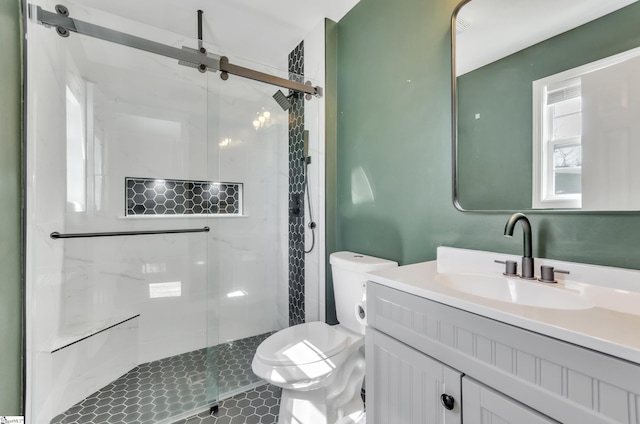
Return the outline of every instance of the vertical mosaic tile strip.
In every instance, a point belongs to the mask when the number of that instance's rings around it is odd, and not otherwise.
[[[251,363],[258,345],[272,333],[259,335],[189,352],[140,365],[72,407],[52,420],[50,424],[120,424],[124,423],[153,424],[185,412],[204,409],[212,404],[216,397],[221,398],[261,380],[252,372]],[[218,392],[210,392],[217,382]],[[240,413],[234,409],[229,413]]]
[[[305,244],[304,217],[304,205],[299,216],[289,215],[289,325],[296,325],[305,322],[305,281],[304,277],[305,261],[304,248]],[[303,154],[304,142],[303,138],[304,126],[304,95],[295,95],[291,97],[292,105],[289,111],[289,204],[304,204],[304,167]],[[303,83],[304,65],[304,42],[302,42],[288,55],[288,70],[290,74],[290,79]]]
[[[232,183],[200,181],[135,178],[127,177],[125,181],[126,191],[126,216],[145,215],[185,215],[208,214],[223,214],[242,215],[242,193],[243,185],[239,183]]]

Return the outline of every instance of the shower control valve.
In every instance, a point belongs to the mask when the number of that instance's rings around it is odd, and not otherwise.
[[[289,216],[292,217],[301,217],[303,216],[302,201],[301,196],[298,194],[293,194],[290,201],[289,206]]]

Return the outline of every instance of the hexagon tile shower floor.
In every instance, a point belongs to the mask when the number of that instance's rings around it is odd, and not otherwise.
[[[52,420],[50,424],[119,424],[123,423],[152,424],[166,420],[180,413],[207,407],[207,361],[214,358],[218,371],[218,386],[220,395],[231,394],[261,381],[251,370],[251,363],[258,345],[272,333],[255,336],[139,365],[126,374],[75,405]],[[242,423],[271,424],[276,423],[279,409],[280,389],[266,385],[236,395],[221,402],[215,417],[206,412],[187,419],[178,420],[175,424],[229,424]]]

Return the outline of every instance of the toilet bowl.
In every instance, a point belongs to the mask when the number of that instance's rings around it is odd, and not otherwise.
[[[365,288],[366,278],[363,273],[396,266],[396,262],[350,252],[336,252],[329,257],[332,269],[337,318],[340,324],[331,326],[321,322],[310,322],[290,327],[273,334],[261,343],[257,350],[252,363],[253,372],[259,377],[283,389],[278,424],[347,424],[360,422],[364,413],[364,405],[360,394],[365,372],[364,350]]]

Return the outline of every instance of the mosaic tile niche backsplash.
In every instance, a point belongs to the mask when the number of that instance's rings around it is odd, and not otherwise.
[[[126,216],[151,215],[196,215],[201,214],[206,215],[211,214],[242,215],[242,205],[243,183],[238,183],[142,178],[127,177],[125,182],[126,190]]]

